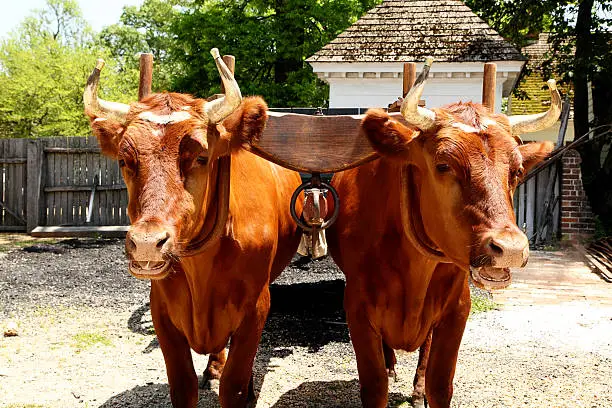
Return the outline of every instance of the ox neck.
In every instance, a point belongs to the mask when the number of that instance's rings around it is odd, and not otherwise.
[[[200,254],[218,242],[225,233],[227,229],[227,224],[229,217],[230,184],[231,156],[224,156],[217,159],[209,176],[206,200],[204,219],[201,229],[197,234],[180,254],[181,257],[191,257]]]
[[[427,229],[423,222],[421,211],[420,194],[416,179],[414,176],[414,166],[403,166],[400,170],[400,180],[399,184],[400,198],[400,212],[402,220],[401,224],[405,235],[417,250],[424,256],[434,261],[446,263],[453,263],[427,234]]]

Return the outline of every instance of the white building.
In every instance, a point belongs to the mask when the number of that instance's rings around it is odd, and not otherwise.
[[[459,101],[470,101],[481,102],[484,62],[497,62],[496,112],[501,110],[502,98],[509,95],[526,60],[517,49],[510,44],[459,0],[387,0],[367,13],[354,24],[307,60],[319,77],[330,85],[329,108],[358,107],[386,107],[401,95],[403,62],[422,63],[427,55],[435,58],[423,96],[427,107],[436,107]]]

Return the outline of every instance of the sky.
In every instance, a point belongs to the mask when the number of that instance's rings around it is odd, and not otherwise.
[[[118,22],[120,16],[125,5],[138,5],[142,4],[144,0],[77,0],[82,11],[84,17],[97,32],[103,27]],[[45,8],[45,0],[0,0],[2,12],[0,14],[0,38],[5,38],[7,33],[15,29],[26,16],[30,15],[32,10]]]

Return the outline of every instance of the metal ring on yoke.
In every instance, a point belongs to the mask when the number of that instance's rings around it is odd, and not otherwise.
[[[297,215],[295,207],[298,195],[304,190],[312,185],[312,180],[307,180],[298,187],[294,192],[291,198],[290,207],[290,212],[292,217],[299,227],[306,231],[311,231],[312,227],[303,222]],[[337,191],[330,184],[320,181],[319,185],[326,188],[331,192],[334,202],[334,210],[332,216],[321,225],[320,229],[325,229],[332,225],[336,220],[339,214],[339,197]]]

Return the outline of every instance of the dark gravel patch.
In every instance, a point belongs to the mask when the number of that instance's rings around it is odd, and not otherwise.
[[[81,239],[63,241],[56,244],[37,244],[10,251],[0,261],[0,313],[7,315],[18,310],[25,305],[41,305],[54,307],[75,305],[124,309],[140,303],[144,295],[148,293],[149,283],[135,279],[127,272],[127,263],[124,253],[124,241],[117,239]]]

